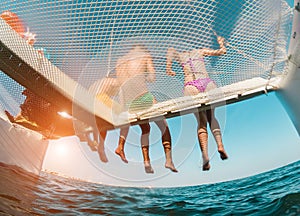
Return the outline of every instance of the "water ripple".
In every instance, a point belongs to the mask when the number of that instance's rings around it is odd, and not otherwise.
[[[7,215],[125,215],[212,215],[300,215],[300,184],[299,180],[300,172],[300,161],[284,167],[265,173],[247,178],[222,183],[188,187],[147,189],[145,188],[127,188],[106,186],[78,181],[44,173],[40,177],[26,172],[16,167],[0,164],[1,173],[0,184],[0,215]]]

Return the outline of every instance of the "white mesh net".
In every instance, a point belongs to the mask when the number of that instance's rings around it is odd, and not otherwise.
[[[287,50],[290,33],[292,14],[292,10],[284,0],[263,0],[257,1],[249,0],[227,1],[218,0],[210,1],[155,0],[93,1],[36,1],[1,1],[0,11],[9,10],[17,14],[32,33],[36,34],[35,48],[44,48],[46,55],[52,63],[87,89],[96,81],[106,76],[115,77],[117,60],[126,54],[134,44],[142,44],[146,46],[152,56],[156,73],[156,82],[147,84],[150,91],[159,103],[174,98],[178,98],[183,96],[184,75],[180,63],[175,61],[172,67],[176,73],[175,77],[166,76],[166,57],[167,49],[172,47],[181,52],[206,47],[213,49],[218,49],[217,36],[224,36],[227,49],[226,55],[205,58],[206,69],[210,76],[216,83],[218,87],[227,86],[238,82],[256,77],[260,77],[267,80],[273,77],[283,75],[286,69]],[[132,88],[138,88],[139,83],[135,83]]]

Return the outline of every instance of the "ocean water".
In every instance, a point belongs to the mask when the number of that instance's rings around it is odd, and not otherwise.
[[[242,179],[215,184],[185,187],[171,188],[132,188],[114,187],[82,182],[75,180],[69,179],[46,173],[42,173],[40,177],[27,172],[16,167],[1,164],[0,191],[0,214],[3,215],[300,215],[300,160],[284,167],[258,175]]]

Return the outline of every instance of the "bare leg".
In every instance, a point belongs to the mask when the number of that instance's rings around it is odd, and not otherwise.
[[[129,127],[125,127],[127,128],[121,128],[120,133],[119,141],[117,149],[115,151],[116,154],[119,155],[123,162],[128,163],[128,161],[125,156],[124,149],[125,144],[127,136],[129,131]]]
[[[210,168],[208,152],[208,141],[207,124],[207,120],[206,116],[205,111],[200,111],[202,112],[199,112],[198,125],[198,138],[202,155],[203,165],[202,170],[204,171],[208,171]]]
[[[141,142],[142,151],[144,162],[144,166],[146,174],[147,173],[154,173],[154,171],[151,166],[149,154],[149,141],[150,125],[148,123],[139,125],[140,126],[142,131]]]
[[[144,146],[143,145],[142,150],[144,160],[144,164],[145,172],[148,173],[154,173],[154,171],[151,165],[149,155],[149,145],[148,147]]]
[[[178,170],[176,169],[172,160],[172,155],[171,144],[167,142],[163,143],[163,145],[165,153],[166,160],[165,167],[166,168],[170,169],[173,172],[178,172]]]
[[[166,161],[165,166],[167,168],[174,172],[178,172],[178,170],[176,169],[172,160],[172,156],[171,141],[171,137],[169,129],[166,121],[164,120],[160,120],[162,121],[157,121],[155,122],[156,124],[159,128],[161,132],[162,136],[162,142],[164,149]]]
[[[101,133],[100,131],[100,138],[99,143],[97,149],[99,156],[101,161],[106,163],[107,161],[108,163],[108,160],[106,156],[104,148],[104,144],[106,136],[107,131],[106,133],[106,131],[102,131]]]
[[[93,129],[93,141],[90,137],[90,135],[91,134],[87,133],[85,135],[87,142],[88,145],[92,151],[97,151],[98,141],[98,134],[95,130],[94,132],[95,129]]]
[[[217,129],[213,130],[215,131],[212,131],[213,134],[217,143],[218,143],[218,151],[220,155],[220,157],[223,161],[224,160],[228,159],[228,156],[225,150],[221,140],[222,140],[221,135],[221,131]]]
[[[220,158],[223,160],[228,159],[228,157],[225,151],[224,146],[222,140],[222,136],[219,124],[216,118],[215,119],[214,109],[213,109],[205,111],[207,112],[207,116],[209,123],[211,131],[214,137],[217,144],[219,155],[220,153]]]

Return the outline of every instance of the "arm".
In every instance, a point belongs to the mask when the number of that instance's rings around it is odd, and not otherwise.
[[[146,57],[147,59],[146,58],[147,70],[148,74],[146,78],[147,81],[150,82],[154,82],[156,78],[155,70],[153,62],[151,55],[150,55]]]
[[[102,83],[103,93],[104,93],[111,97],[111,96],[115,96],[118,93],[119,89],[119,84],[117,78],[109,78],[107,77],[103,79]]]
[[[124,71],[125,72],[123,68],[124,68],[124,61],[122,59],[118,59],[116,65],[116,81],[118,86],[121,86],[123,84],[124,76],[126,76],[126,72],[124,75]]]
[[[226,48],[224,44],[224,38],[219,36],[218,36],[217,40],[220,46],[220,49],[216,50],[214,50],[207,48],[201,49],[201,51],[203,55],[212,56],[219,56],[223,54],[226,54]]]
[[[175,76],[177,74],[173,71],[172,70],[172,63],[174,58],[177,61],[179,61],[179,55],[177,51],[173,48],[169,48],[167,52],[166,59],[166,71],[167,75],[171,76]]]

